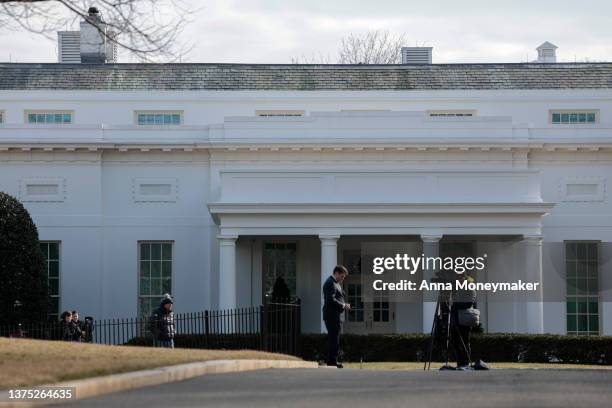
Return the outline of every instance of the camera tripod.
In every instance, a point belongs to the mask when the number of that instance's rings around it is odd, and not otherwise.
[[[453,300],[451,291],[439,291],[437,299],[435,312],[433,318],[430,340],[428,351],[428,357],[424,364],[424,370],[429,370],[431,365],[434,345],[437,333],[441,323],[446,324],[445,343],[445,363],[439,370],[455,370],[452,366],[449,365],[449,352],[451,333],[451,328],[455,329],[455,335],[457,335],[468,358],[469,363],[471,364],[471,351],[467,346],[461,336],[457,323],[452,321],[452,308]],[[444,307],[446,312],[446,321],[443,323],[442,307]]]

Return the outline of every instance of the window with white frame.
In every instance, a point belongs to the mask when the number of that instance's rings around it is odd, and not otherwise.
[[[346,319],[350,322],[364,322],[364,307],[362,293],[362,286],[361,282],[355,282],[346,284],[347,302],[353,306],[347,313]]]
[[[581,241],[569,242],[565,243],[566,273],[566,310],[567,334],[582,335],[599,335],[599,293],[598,270],[599,263],[598,258],[598,243]]]
[[[139,278],[138,301],[138,317],[149,317],[155,309],[159,306],[164,294],[170,294],[172,290],[173,241],[142,241],[138,243],[139,251]]]
[[[136,123],[139,125],[182,125],[182,112],[178,111],[139,111],[135,113],[136,117]]]
[[[45,263],[46,271],[48,279],[48,305],[47,316],[49,320],[58,320],[61,293],[60,282],[60,242],[50,241],[40,241],[40,247]]]
[[[305,115],[305,111],[301,110],[256,110],[256,116],[263,117],[300,117]]]
[[[390,322],[391,318],[389,297],[389,293],[377,291],[375,294],[374,292],[372,309],[373,313],[373,322]]]
[[[550,112],[550,124],[594,124],[599,122],[599,110],[554,110]]]
[[[67,111],[27,111],[26,114],[26,119],[28,124],[73,124],[73,112]]]
[[[429,117],[471,117],[476,116],[476,110],[428,110],[427,113]]]
[[[360,323],[365,321],[365,308],[362,290],[361,269],[362,262],[361,259],[361,250],[343,250],[343,265],[345,265],[349,271],[349,275],[345,281],[344,286],[347,296],[348,303],[352,305],[351,309],[347,311],[346,318],[348,322]]]

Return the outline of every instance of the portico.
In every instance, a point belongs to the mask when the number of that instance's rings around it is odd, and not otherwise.
[[[320,320],[321,293],[320,286],[337,263],[346,263],[347,250],[358,251],[360,243],[366,241],[386,241],[409,242],[413,252],[430,256],[439,256],[443,242],[472,242],[480,250],[494,251],[501,244],[506,250],[492,258],[487,273],[507,273],[512,268],[528,270],[531,278],[541,282],[542,268],[541,241],[541,217],[551,210],[553,205],[541,202],[536,171],[524,170],[490,171],[484,180],[481,172],[461,171],[422,171],[368,172],[367,178],[361,171],[282,171],[246,172],[234,170],[220,172],[221,198],[218,202],[209,204],[209,209],[219,227],[219,294],[221,307],[230,308],[243,303],[237,301],[236,292],[240,286],[236,245],[241,239],[262,242],[302,240],[307,243],[297,256],[309,259],[309,267],[298,272],[297,286],[306,285],[296,291],[303,295],[304,313],[311,314],[305,320],[310,331],[324,330]],[[390,331],[418,331],[429,332],[435,304],[426,300],[422,305],[408,304],[386,305],[384,310],[364,310],[364,314],[375,314],[397,322],[376,328],[374,322],[354,325],[357,332]],[[520,330],[534,333],[543,332],[542,303],[537,301],[512,303],[513,323],[504,322],[505,327],[515,323],[523,325]],[[447,195],[454,194],[440,187],[452,181],[452,190],[470,187],[472,183],[486,183],[506,193],[501,202],[499,193],[491,200],[481,195],[456,196],[453,200]],[[416,193],[408,195],[404,189],[385,195],[384,185],[397,184],[416,187]],[[373,200],[365,191],[378,191]],[[490,329],[495,330],[499,322],[493,322]],[[494,314],[499,305],[489,312]],[[512,326],[507,332],[519,328]]]

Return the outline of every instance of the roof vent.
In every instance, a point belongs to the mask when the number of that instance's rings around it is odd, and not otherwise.
[[[81,63],[80,48],[80,31],[58,31],[58,58],[60,63]]]
[[[402,60],[402,64],[432,64],[432,51],[433,47],[402,47],[401,52]]]
[[[538,51],[538,59],[534,62],[541,63],[557,63],[556,54],[556,50],[558,47],[551,43],[547,41],[535,49]]]

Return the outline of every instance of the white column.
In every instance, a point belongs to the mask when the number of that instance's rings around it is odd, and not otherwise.
[[[237,236],[229,235],[217,235],[219,242],[219,309],[231,309],[236,308],[236,244]]]
[[[321,333],[326,333],[325,325],[322,319],[322,309],[324,301],[322,290],[323,284],[332,273],[334,268],[337,264],[337,242],[341,235],[319,235],[321,243],[321,276],[320,293],[321,303],[319,311],[319,316],[321,316]]]
[[[601,321],[600,334],[603,335],[608,336],[612,335],[612,290],[607,288],[612,288],[612,243],[610,238],[609,238],[599,244],[599,249],[600,253],[599,258],[601,262],[599,265],[599,277],[600,311]]]
[[[526,328],[528,333],[544,333],[543,314],[542,265],[542,236],[524,236],[523,239],[525,259],[525,279],[529,282],[540,282],[539,290],[528,294],[526,300]]]
[[[422,332],[428,334],[431,332],[436,306],[436,301],[427,301],[424,293],[424,298],[422,306]],[[423,247],[423,252],[424,258],[433,257],[439,257],[439,242],[443,235],[431,234],[433,235],[427,235],[421,235]],[[435,275],[436,269],[423,269],[423,279],[427,281]]]

